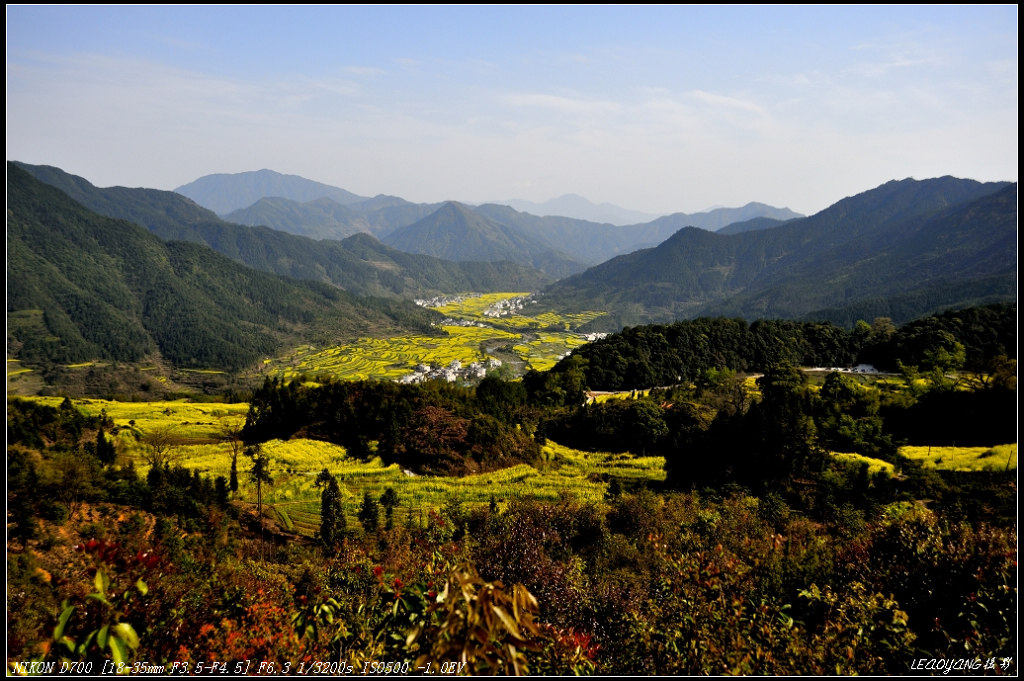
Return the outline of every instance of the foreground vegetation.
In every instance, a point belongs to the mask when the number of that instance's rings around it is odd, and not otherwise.
[[[1016,442],[997,420],[1016,413],[1015,363],[1007,358],[977,356],[998,372],[945,371],[960,353],[940,335],[922,363],[879,378],[827,370],[811,378],[791,365],[775,362],[753,376],[722,366],[696,371],[696,381],[587,399],[587,365],[578,358],[511,383],[492,375],[473,387],[434,382],[403,386],[391,382],[269,379],[243,403],[129,403],[53,398],[8,401],[8,662],[79,662],[98,669],[108,660],[231,670],[244,661],[274,663],[274,671],[320,672],[390,662],[411,668],[464,663],[463,672],[648,674],[797,673],[908,673],[921,658],[1016,674]],[[951,414],[983,413],[986,417],[951,422]]]

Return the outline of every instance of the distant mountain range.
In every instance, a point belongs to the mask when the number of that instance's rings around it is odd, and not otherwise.
[[[554,284],[545,291],[545,304],[561,310],[604,309],[613,313],[595,324],[614,330],[630,324],[719,315],[754,318],[816,318],[849,325],[858,319],[890,315],[897,323],[950,307],[1016,299],[1017,184],[977,182],[947,177],[923,181],[897,180],[840,202],[811,217],[788,221],[774,227],[726,235],[685,227],[657,247],[623,255]]]
[[[465,215],[453,221],[448,204],[414,204],[397,197],[384,195],[365,200],[343,190],[293,176],[285,176],[265,170],[254,173],[207,176],[176,190],[221,215],[226,221],[253,226],[261,226],[318,239],[339,239],[364,231],[405,252],[437,255],[452,260],[508,260],[540,269],[550,276],[561,277],[620,254],[657,244],[685,225],[717,230],[736,222],[763,217],[781,221],[801,216],[795,212],[753,202],[739,208],[721,208],[697,214],[678,213],[661,217],[619,209],[606,203],[598,207],[579,196],[568,195],[544,204],[531,204],[542,216],[501,204],[459,205],[488,219],[482,222]],[[220,207],[239,196],[254,197],[264,192],[250,204],[225,213]],[[424,223],[409,231],[414,223],[430,218],[431,228]],[[445,223],[455,232],[443,235]],[[621,225],[626,216],[632,217],[632,224]],[[341,200],[332,197],[339,192],[344,194]],[[604,216],[610,219],[598,222],[592,220]],[[523,233],[511,234],[505,227]],[[521,206],[528,202],[509,202]],[[467,226],[473,222],[479,230]]]
[[[263,198],[277,197],[304,202],[326,197],[344,206],[367,199],[342,189],[293,175],[286,175],[267,169],[262,170],[230,174],[219,174],[207,175],[174,190],[218,214],[224,214],[250,206]]]
[[[691,226],[700,228],[710,231],[719,231],[734,223],[747,221],[757,218],[770,218],[780,222],[802,217],[802,215],[786,208],[776,208],[759,202],[751,202],[740,208],[719,208],[696,214],[675,213],[655,219],[648,224],[663,233],[669,235],[684,227]]]
[[[251,226],[266,226],[278,230],[319,239],[338,239],[362,232],[382,239],[394,230],[411,224],[425,217],[439,208],[442,204],[415,204],[396,197],[380,196],[345,206],[325,197],[303,202],[277,197],[264,198],[249,207],[233,211],[223,216],[226,221]]]
[[[507,205],[518,211],[544,217],[549,216],[566,217],[600,223],[619,225],[628,225],[649,222],[660,215],[627,209],[608,203],[595,204],[583,197],[575,194],[567,194],[542,203],[537,203],[519,199],[491,202],[501,205]]]
[[[540,291],[541,306],[560,311],[601,310],[609,314],[593,322],[595,330],[617,330],[625,325],[712,315],[830,320],[843,325],[887,315],[898,323],[952,307],[1016,300],[1016,183],[981,183],[953,178],[894,181],[841,201],[811,217],[792,217],[791,212],[758,204],[694,215],[676,214],[635,225],[619,226],[557,216],[538,217],[504,205],[416,204],[386,195],[343,204],[324,196],[302,201],[264,196],[233,216],[278,224],[301,235],[267,227],[230,223],[179,194],[146,189],[99,188],[52,167],[21,165],[35,177],[59,188],[91,211],[141,225],[163,239],[200,243],[250,267],[280,275],[332,284],[355,294],[404,298],[470,291]]]

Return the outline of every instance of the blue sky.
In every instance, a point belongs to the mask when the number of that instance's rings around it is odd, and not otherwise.
[[[342,187],[362,195],[393,194],[413,201],[526,199],[540,202],[569,192],[645,212],[689,212],[759,201],[809,214],[891,179],[948,175],[985,180],[1017,180],[1017,6],[717,7],[53,7],[7,6],[7,159],[58,166],[101,186],[122,185],[172,189],[206,174],[271,169]]]

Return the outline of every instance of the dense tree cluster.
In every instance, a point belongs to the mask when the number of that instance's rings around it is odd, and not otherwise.
[[[899,364],[931,367],[983,369],[995,358],[1016,355],[1016,305],[1001,304],[944,313],[906,324],[898,329],[887,318],[876,319],[873,324],[862,322],[849,331],[828,323],[761,320],[749,323],[741,319],[704,318],[665,325],[652,325],[627,328],[602,340],[582,346],[553,368],[552,375],[566,374],[565,383],[579,382],[577,375],[582,372],[582,383],[591,390],[630,390],[698,381],[710,369],[761,373],[774,364],[787,363],[799,366],[848,367],[864,361],[884,370],[897,370]],[[548,377],[543,380],[558,386],[558,378]]]
[[[504,467],[517,463],[535,461],[539,454],[539,446],[517,424],[522,413],[515,410],[515,405],[522,402],[522,393],[494,379],[484,381],[482,405],[475,399],[474,390],[440,382],[412,385],[370,381],[350,382],[331,381],[314,386],[268,378],[253,395],[243,435],[246,440],[256,442],[276,438],[286,439],[301,431],[305,436],[341,444],[353,455],[365,458],[375,453],[387,463],[396,463],[417,473],[442,474],[463,474]]]

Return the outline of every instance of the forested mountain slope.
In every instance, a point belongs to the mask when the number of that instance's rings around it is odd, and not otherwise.
[[[584,264],[555,249],[543,239],[478,214],[468,207],[456,202],[447,202],[436,211],[411,225],[397,229],[384,238],[386,244],[406,252],[427,254],[453,261],[494,261],[509,260],[536,268],[558,278],[584,269]]]
[[[184,242],[167,243],[132,222],[100,216],[82,207],[58,189],[38,181],[13,164],[8,163],[7,276],[8,356],[36,364],[63,363],[95,359],[134,361],[159,356],[176,366],[228,369],[239,369],[280,348],[285,340],[334,338],[428,328],[431,312],[400,301],[359,299],[331,285],[286,279],[245,267],[201,245]]]
[[[405,253],[385,246],[368,235],[357,235],[345,241],[316,240],[263,227],[242,226],[225,221],[179,194],[151,189],[97,188],[85,180],[52,167],[17,164],[39,179],[60,189],[87,208],[103,215],[130,220],[148,229],[163,239],[189,241],[204,244],[236,261],[257,269],[295,278],[331,283],[356,294],[411,297],[456,291],[535,290],[551,279],[531,268],[507,262],[449,262],[431,256]]]
[[[557,309],[573,309],[584,302],[612,313],[600,322],[612,330],[625,324],[712,315],[797,318],[818,316],[828,309],[845,323],[850,308],[870,317],[873,309],[902,322],[942,308],[1016,299],[1016,184],[975,182],[948,177],[922,181],[895,181],[842,201],[813,216],[768,229],[725,235],[684,227],[659,246],[621,256],[552,285],[547,291],[547,304]]]

